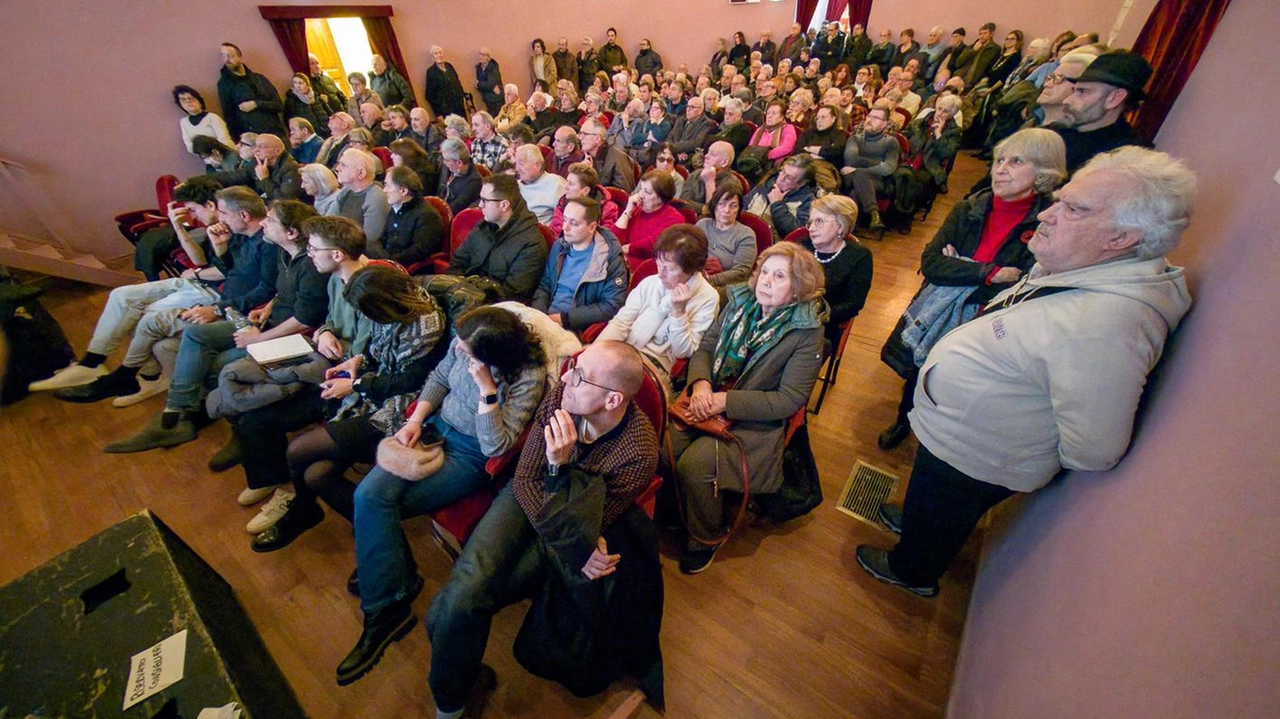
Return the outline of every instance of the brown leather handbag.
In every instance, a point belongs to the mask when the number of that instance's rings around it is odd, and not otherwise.
[[[682,392],[677,399],[668,406],[668,415],[671,422],[681,429],[694,430],[713,437],[718,440],[735,444],[738,447],[742,480],[741,499],[737,512],[730,526],[721,536],[715,538],[694,536],[701,543],[710,545],[724,543],[737,531],[747,515],[750,498],[750,482],[746,448],[738,437],[732,433],[732,422],[723,414],[699,421],[693,420],[690,414],[690,395]],[[675,468],[676,460],[668,438],[668,449],[671,467]],[[684,511],[684,504],[681,500],[680,508],[682,515]],[[718,481],[715,485],[715,493],[719,493]],[[679,483],[675,483],[678,491]]]

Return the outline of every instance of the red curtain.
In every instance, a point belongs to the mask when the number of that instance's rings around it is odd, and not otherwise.
[[[372,47],[374,53],[380,55],[404,77],[412,92],[412,82],[407,71],[407,67],[390,21],[390,17],[380,16],[366,16],[361,18]]]
[[[825,19],[829,22],[838,21],[851,0],[830,0],[826,10]]]
[[[816,11],[818,0],[797,0],[796,7],[796,22],[801,25],[802,31],[807,31]]]
[[[847,2],[849,11],[849,26],[851,27],[856,24],[861,24],[866,28],[869,18],[872,6],[872,0],[844,0]]]
[[[1153,140],[1191,74],[1231,0],[1159,0],[1146,21],[1132,49],[1150,62],[1154,70],[1147,98],[1136,112],[1133,123],[1138,134],[1149,141]]]
[[[309,75],[309,63],[305,23],[304,19],[273,18],[268,21],[285,54],[286,58],[294,72],[300,72]]]

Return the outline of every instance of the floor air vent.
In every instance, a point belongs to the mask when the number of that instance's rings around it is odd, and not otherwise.
[[[888,500],[896,485],[898,477],[859,460],[852,469],[840,495],[837,507],[840,511],[878,527],[877,512],[880,505]]]

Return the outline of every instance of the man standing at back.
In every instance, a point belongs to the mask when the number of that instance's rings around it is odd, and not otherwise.
[[[374,54],[371,58],[370,86],[382,99],[385,107],[400,105],[409,111],[418,105],[410,87],[404,77],[393,67],[389,65],[381,55]]]
[[[250,70],[243,62],[241,48],[231,43],[222,43],[221,50],[223,68],[217,85],[220,102],[230,134],[238,138],[243,132],[270,133],[282,138],[286,135],[280,116],[283,104],[276,89],[266,77]]]
[[[479,204],[485,220],[478,223],[450,259],[448,274],[487,277],[501,286],[502,299],[528,302],[539,283],[548,252],[547,242],[538,228],[537,218],[525,203],[515,178],[509,175],[499,174],[486,178],[481,186]]]
[[[1095,155],[1126,145],[1144,144],[1123,116],[1127,111],[1136,107],[1143,96],[1143,89],[1152,75],[1152,67],[1143,57],[1127,51],[1114,51],[1098,56],[1074,81],[1074,91],[1063,100],[1063,118],[1052,128],[1059,132],[1066,144],[1068,172],[1072,173]]]

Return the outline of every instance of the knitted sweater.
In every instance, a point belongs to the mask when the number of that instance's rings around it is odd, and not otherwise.
[[[543,396],[546,372],[542,365],[530,367],[509,381],[493,372],[499,398],[497,410],[483,414],[477,413],[481,395],[478,386],[468,371],[469,358],[460,347],[460,340],[454,339],[448,352],[428,378],[418,398],[439,412],[441,418],[459,432],[476,437],[484,454],[489,457],[496,457],[513,448]]]

